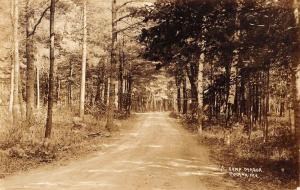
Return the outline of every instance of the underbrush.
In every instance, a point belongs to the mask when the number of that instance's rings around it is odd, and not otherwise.
[[[86,115],[83,121],[79,120],[71,110],[57,108],[54,113],[53,122],[52,134],[50,140],[45,141],[44,137],[46,116],[46,110],[42,110],[34,115],[34,119],[29,123],[21,120],[17,125],[13,126],[9,120],[5,121],[3,120],[1,124],[0,139],[0,178],[20,170],[26,170],[47,163],[59,160],[64,158],[68,159],[98,148],[97,143],[103,142],[103,138],[109,137],[111,134],[105,128],[105,123],[104,119],[94,117],[90,115]]]
[[[240,181],[250,183],[258,183],[271,185],[267,189],[291,189],[296,187],[297,177],[297,173],[296,168],[297,164],[295,152],[296,145],[295,140],[291,134],[285,122],[271,121],[269,136],[267,143],[263,141],[263,132],[258,127],[251,135],[251,139],[246,133],[242,124],[236,124],[233,126],[231,131],[225,130],[217,124],[211,125],[205,128],[200,138],[201,142],[211,146],[212,154],[213,158],[217,160],[220,164],[226,168],[230,167],[243,168],[261,168],[263,172],[260,174],[259,179],[255,178],[238,178]]]
[[[188,130],[192,132],[196,132],[198,130],[197,119],[195,119],[195,116],[190,115],[192,114],[179,114],[173,111],[174,112],[170,112],[169,117],[176,119],[180,119],[181,122],[183,127],[184,127]]]

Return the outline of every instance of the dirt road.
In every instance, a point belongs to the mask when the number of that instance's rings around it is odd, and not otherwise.
[[[207,149],[198,144],[195,136],[186,131],[176,124],[175,120],[168,117],[167,113],[149,113],[145,114],[137,114],[137,122],[133,124],[131,131],[123,132],[122,136],[111,144],[104,144],[103,150],[89,156],[85,159],[71,162],[65,166],[45,168],[41,168],[25,173],[9,177],[1,181],[0,186],[0,190],[22,189],[65,190],[154,190],[204,190],[239,189],[233,181],[225,179],[220,171],[218,166],[212,163],[209,158]]]

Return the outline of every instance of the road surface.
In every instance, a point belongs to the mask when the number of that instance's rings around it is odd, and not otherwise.
[[[103,144],[104,148],[100,152],[94,153],[81,160],[73,161],[64,166],[44,167],[3,179],[0,183],[0,190],[11,190],[15,189],[40,190],[207,190],[222,190],[241,189],[232,181],[224,178],[224,174],[220,170],[218,166],[209,159],[208,150],[197,142],[196,136],[188,132],[179,126],[174,119],[168,118],[167,113],[148,113],[144,114],[137,114],[137,120],[133,125],[131,130],[123,132],[119,139],[113,141],[113,143]]]

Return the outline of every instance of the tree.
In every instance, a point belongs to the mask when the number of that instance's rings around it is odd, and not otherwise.
[[[107,117],[106,128],[110,130],[112,127],[113,126],[114,114],[115,94],[116,80],[115,72],[116,68],[116,61],[117,35],[117,27],[116,29],[117,24],[116,19],[117,13],[116,0],[112,0],[112,30],[111,47],[110,58],[111,56],[109,79],[109,97],[108,110]]]
[[[32,120],[34,107],[35,97],[35,86],[34,88],[36,76],[35,75],[35,67],[34,63],[35,59],[35,44],[34,35],[43,18],[44,18],[46,13],[49,9],[51,7],[48,7],[43,11],[38,20],[35,24],[33,18],[32,18],[34,14],[34,10],[30,6],[31,1],[27,0],[26,3],[25,12],[26,10],[25,17],[26,36],[25,43],[26,43],[25,48],[25,53],[27,69],[26,74],[26,119],[28,123]]]
[[[18,120],[19,118],[20,107],[19,102],[19,75],[20,71],[19,56],[19,36],[18,32],[19,22],[19,2],[18,0],[14,0],[13,23],[13,33],[14,53],[14,83],[13,90],[14,88],[13,99],[13,121],[15,124]]]
[[[26,81],[26,118],[27,122],[31,121],[33,116],[34,102],[34,90],[35,78],[34,59],[33,47],[34,45],[33,35],[29,33],[33,30],[32,20],[31,16],[33,13],[31,9],[29,8],[30,0],[26,0],[26,11],[25,15],[26,19],[26,44],[25,46],[26,50],[25,50],[27,66]]]
[[[85,93],[86,75],[86,68],[87,50],[87,0],[84,0],[83,3],[83,36],[82,53],[82,63],[81,80],[80,97],[80,117],[83,118],[84,116],[84,111],[85,97]]]
[[[36,93],[37,91],[36,100],[36,107],[38,111],[40,108],[40,67],[38,64],[36,67]]]
[[[293,96],[294,103],[293,101],[294,107],[294,117],[296,142],[297,144],[296,148],[297,156],[296,158],[298,162],[298,182],[297,180],[298,184],[297,186],[300,186],[300,161],[299,163],[300,157],[300,72],[299,55],[299,51],[298,49],[298,54],[293,66],[293,82],[295,86],[293,86],[294,92],[293,91],[294,98]],[[298,0],[294,0],[294,8],[295,22],[296,26],[298,29],[298,40],[300,39],[299,24],[299,4]]]
[[[11,63],[11,67],[10,72],[11,70],[10,83],[10,90],[9,105],[8,110],[12,117],[13,108],[14,86],[14,43],[11,43],[11,50],[10,55]],[[14,26],[14,20],[13,22],[14,16],[14,1],[11,0],[10,3],[10,16],[11,20],[12,32],[13,34]]]
[[[45,137],[46,139],[50,138],[51,134],[52,124],[53,108],[53,104],[54,86],[54,73],[55,55],[55,51],[54,53],[55,47],[55,32],[54,28],[55,16],[55,6],[56,0],[51,0],[50,11],[50,62],[49,77],[48,104],[47,119],[46,124]]]
[[[202,133],[203,128],[202,123],[203,125],[203,113],[204,115],[203,108],[203,99],[204,87],[203,82],[204,84],[203,73],[204,65],[205,61],[205,57],[204,53],[201,53],[200,55],[198,69],[197,85],[198,101],[197,110],[198,108],[198,124],[199,124],[198,128],[198,132],[201,133]],[[204,51],[205,46],[205,42],[203,39],[202,44],[202,51]]]

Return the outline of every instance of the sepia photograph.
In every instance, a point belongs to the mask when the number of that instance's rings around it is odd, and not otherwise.
[[[0,190],[300,190],[300,6],[300,0],[0,0]]]

